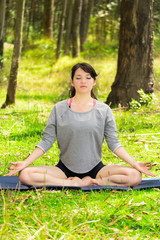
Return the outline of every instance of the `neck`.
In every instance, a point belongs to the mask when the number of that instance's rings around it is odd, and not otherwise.
[[[87,94],[88,95],[82,94],[83,95],[76,94],[73,98],[76,103],[83,104],[89,103],[93,101],[93,100],[90,94],[89,95]]]

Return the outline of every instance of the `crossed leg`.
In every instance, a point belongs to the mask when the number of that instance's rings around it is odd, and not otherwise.
[[[70,184],[69,183],[66,176],[63,172],[62,170],[55,166],[38,166],[34,167],[28,167],[22,170],[19,174],[19,180],[24,184],[31,186],[35,186],[50,185],[60,185],[64,186],[68,184]]]
[[[33,186],[53,185],[68,186],[79,186],[98,185],[98,184],[97,180],[90,177],[86,177],[82,179],[81,179],[77,177],[73,177],[67,178],[67,177],[62,170],[55,166],[39,166],[35,167],[28,167],[22,170],[19,174],[19,181],[26,185]]]
[[[90,177],[89,176],[82,179],[75,177],[67,178],[67,177],[62,170],[55,166],[46,166],[28,167],[22,170],[19,174],[19,180],[24,184],[32,186],[52,185],[71,186],[77,186],[100,185],[125,186],[134,186],[138,185],[141,181],[142,177],[142,175],[140,172],[133,168],[125,166],[113,165],[108,165],[104,167],[97,173],[96,179],[94,179]]]
[[[132,187],[137,185],[141,182],[142,178],[142,174],[138,171],[135,169],[131,167],[116,165],[108,165],[104,167],[97,173],[96,180],[97,180],[99,185],[103,185],[122,186],[128,186]]]

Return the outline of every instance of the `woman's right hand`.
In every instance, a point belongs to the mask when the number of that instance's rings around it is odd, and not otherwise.
[[[16,162],[11,162],[9,165],[8,169],[13,171],[10,171],[7,175],[7,176],[11,176],[16,174],[18,172],[22,170],[27,167],[27,164],[23,161],[20,161]]]

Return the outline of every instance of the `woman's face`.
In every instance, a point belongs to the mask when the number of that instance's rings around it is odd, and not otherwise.
[[[90,93],[94,85],[95,87],[96,83],[96,80],[91,77],[90,73],[85,72],[85,71],[80,68],[78,68],[75,72],[73,79],[73,81],[71,78],[71,84],[75,89],[77,94],[78,93]]]

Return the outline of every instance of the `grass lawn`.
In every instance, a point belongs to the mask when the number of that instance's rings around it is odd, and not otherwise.
[[[1,239],[58,239],[63,239],[67,240],[80,239],[160,239],[159,235],[160,231],[160,189],[155,189],[138,191],[122,192],[109,190],[96,192],[85,193],[81,191],[55,191],[43,189],[36,191],[18,192],[1,190],[0,199],[0,211]],[[8,166],[11,161],[23,160],[41,139],[44,128],[50,112],[56,102],[67,97],[67,92],[70,75],[70,67],[79,61],[85,61],[91,63],[96,69],[99,74],[98,81],[97,94],[99,101],[105,101],[108,94],[116,72],[116,55],[106,55],[94,58],[86,54],[77,59],[71,59],[65,56],[56,62],[50,43],[39,43],[38,47],[33,50],[28,50],[22,54],[18,79],[17,96],[16,105],[0,111],[0,175],[3,176],[8,172]],[[156,89],[155,94],[157,100],[151,105],[140,109],[136,111],[127,111],[125,112],[120,109],[113,111],[117,124],[119,139],[129,153],[138,161],[151,161],[153,165],[153,173],[160,178],[160,99],[159,88],[160,78],[159,65],[160,59],[156,57],[155,62]],[[56,141],[54,145],[46,154],[32,164],[35,165],[52,165],[58,162],[59,158],[59,151]],[[6,45],[6,58],[4,74],[4,79],[1,85],[0,92],[0,106],[4,102],[7,85],[7,77],[9,73],[11,50],[11,46]],[[125,163],[118,159],[109,151],[104,141],[102,159],[105,164],[118,164],[125,165]]]

